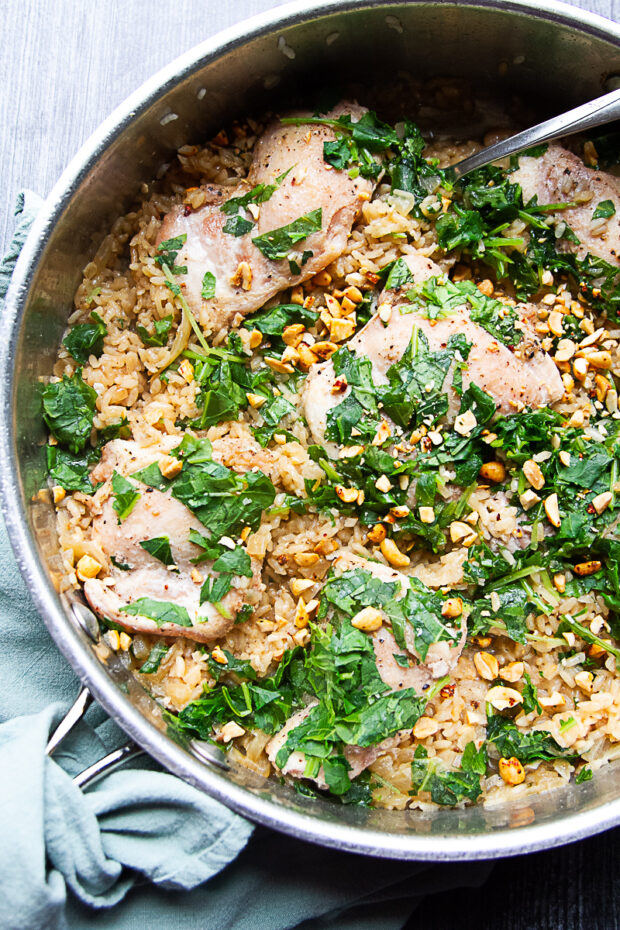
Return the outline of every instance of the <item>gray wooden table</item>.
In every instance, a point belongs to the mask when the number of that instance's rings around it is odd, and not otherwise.
[[[72,155],[109,112],[156,70],[198,42],[242,19],[281,4],[276,0],[173,0],[1,0],[2,28],[0,35],[0,123],[3,143],[0,152],[0,174],[3,195],[0,207],[0,255],[12,231],[15,194],[25,186],[46,195]],[[620,848],[620,831],[616,831],[558,850],[499,862],[484,888],[448,897],[432,895],[411,919],[409,927],[418,930],[497,930],[617,930],[620,926],[620,872],[616,864]],[[620,19],[620,0],[577,0],[576,5],[616,20]]]

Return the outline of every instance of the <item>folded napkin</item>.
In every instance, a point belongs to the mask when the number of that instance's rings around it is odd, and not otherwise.
[[[150,759],[112,773],[81,792],[70,777],[125,741],[122,733],[95,704],[51,759],[44,755],[47,739],[78,693],[79,683],[48,634],[31,601],[16,566],[4,528],[0,520],[0,773],[0,930],[62,930],[89,926],[119,930],[224,930],[288,930],[295,927],[305,930],[399,930],[425,894],[483,883],[492,866],[485,863],[434,866],[380,860],[323,849],[256,827],[179,779],[160,771]],[[41,201],[28,191],[17,200],[17,228],[8,254],[0,264],[0,301],[4,297],[16,259]]]

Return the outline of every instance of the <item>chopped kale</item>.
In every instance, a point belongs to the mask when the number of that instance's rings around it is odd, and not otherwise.
[[[480,779],[486,770],[485,758],[483,749],[477,752],[473,743],[469,743],[463,755],[461,769],[448,769],[441,765],[438,760],[429,758],[426,748],[418,744],[411,767],[413,793],[417,794],[423,791],[430,792],[432,801],[441,805],[454,805],[464,800],[476,801],[482,791]]]
[[[151,555],[166,566],[175,566],[176,564],[172,555],[169,536],[160,536],[145,540],[139,542],[140,546]]]
[[[162,269],[167,266],[172,275],[183,275],[187,273],[187,266],[177,266],[176,262],[179,252],[185,243],[187,238],[187,234],[182,234],[178,236],[161,242],[157,250],[155,261]]]
[[[142,616],[152,620],[159,626],[165,623],[172,623],[185,627],[191,627],[192,623],[186,608],[174,603],[158,601],[147,597],[141,597],[130,604],[120,608],[121,612],[136,616]]]
[[[152,674],[158,671],[162,660],[168,652],[170,648],[170,646],[162,640],[157,641],[151,649],[148,657],[138,671],[142,674]]]
[[[101,317],[97,312],[93,311],[90,317],[96,322],[92,323],[83,323],[73,326],[63,340],[63,344],[75,360],[82,365],[87,364],[90,356],[99,357],[103,350],[103,341],[107,332],[107,328]]]
[[[136,488],[135,484],[120,474],[115,470],[112,477],[112,490],[114,498],[113,508],[118,517],[119,524],[131,513],[140,497],[140,493]]]
[[[56,484],[68,491],[79,491],[90,495],[97,489],[90,479],[90,472],[92,464],[97,460],[98,456],[95,450],[89,450],[76,454],[70,453],[58,446],[47,445],[46,450],[47,466],[49,478]]]
[[[550,734],[543,730],[525,731],[516,726],[511,720],[498,714],[488,716],[487,724],[487,742],[493,744],[501,757],[506,758],[516,757],[521,763],[525,764],[539,760],[552,760],[558,758],[570,758],[574,756],[573,752],[562,749]]]
[[[42,392],[43,416],[53,436],[72,453],[77,454],[84,448],[91,434],[97,395],[95,390],[82,379],[80,368],[72,376],[64,375],[61,381],[48,383]]]
[[[151,347],[155,346],[160,347],[166,345],[169,333],[173,323],[173,317],[170,315],[153,322],[153,331],[152,333],[143,326],[137,324],[136,330],[142,341],[145,346]]]
[[[202,280],[201,295],[204,299],[209,300],[215,298],[216,286],[216,277],[212,272],[208,271],[204,275]]]
[[[300,217],[291,223],[253,238],[252,241],[267,259],[274,261],[287,259],[294,244],[305,239],[313,233],[322,229],[322,207],[311,212]]]

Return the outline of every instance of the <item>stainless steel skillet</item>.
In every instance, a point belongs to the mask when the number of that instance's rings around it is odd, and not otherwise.
[[[1,323],[0,356],[0,477],[7,526],[25,579],[50,632],[81,679],[126,733],[169,769],[245,815],[282,831],[330,846],[389,857],[440,860],[516,854],[579,839],[620,822],[619,770],[609,767],[591,781],[545,795],[518,799],[508,807],[420,812],[367,811],[304,799],[272,779],[267,781],[231,764],[213,749],[206,758],[194,747],[177,743],[167,733],[158,707],[125,672],[121,657],[94,646],[80,603],[57,593],[60,569],[51,506],[35,497],[43,478],[38,380],[49,375],[81,271],[109,225],[136,198],[141,180],[151,178],[182,143],[203,138],[233,116],[274,106],[289,95],[313,86],[318,78],[354,77],[371,89],[404,69],[422,76],[451,75],[483,86],[500,98],[520,94],[544,118],[612,90],[613,75],[620,75],[620,27],[592,15],[554,2],[479,0],[475,2],[397,2],[369,0],[321,0],[288,5],[222,33],[191,51],[158,74],[114,112],[77,155],[52,192],[23,250]]]

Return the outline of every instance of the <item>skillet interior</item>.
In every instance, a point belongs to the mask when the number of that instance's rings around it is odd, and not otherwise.
[[[400,70],[425,78],[436,75],[458,77],[509,107],[516,96],[527,104],[522,119],[545,117],[609,90],[609,76],[620,73],[620,29],[562,5],[414,3],[329,2],[310,6],[293,4],[256,19],[194,49],[155,78],[123,105],[83,148],[52,193],[24,251],[3,319],[1,468],[5,511],[13,544],[35,600],[58,645],[112,716],[164,765],[246,815],[288,832],[330,845],[399,858],[457,859],[516,853],[572,840],[620,822],[616,766],[597,774],[594,780],[496,810],[480,808],[432,813],[368,811],[304,799],[274,780],[266,782],[242,768],[228,767],[225,757],[209,747],[207,764],[168,737],[158,706],[124,673],[112,655],[101,665],[69,599],[55,594],[59,563],[51,506],[33,498],[43,482],[42,430],[38,383],[50,373],[81,271],[114,218],[132,205],[142,180],[154,176],[182,143],[202,140],[231,118],[301,101],[313,103],[318,87],[352,86],[362,101],[378,104],[378,88],[397,80]],[[462,130],[474,138],[483,132],[482,115],[475,111],[464,114]],[[381,114],[393,119],[408,102],[404,93]]]

